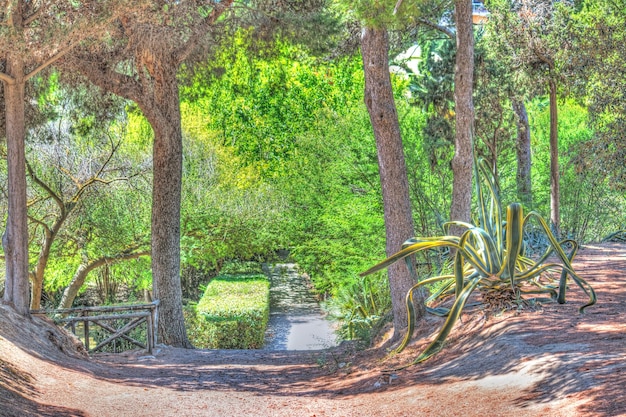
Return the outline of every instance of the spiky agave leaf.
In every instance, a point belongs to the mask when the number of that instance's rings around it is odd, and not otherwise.
[[[597,301],[597,297],[592,287],[581,277],[573,269],[571,262],[578,249],[578,244],[575,243],[570,255],[566,255],[561,246],[564,242],[559,242],[551,231],[546,221],[536,212],[531,212],[525,218],[524,223],[533,218],[537,219],[544,231],[550,242],[552,248],[562,263],[563,264],[552,264],[552,268],[558,268],[562,270],[559,286],[558,302],[561,304],[565,303],[567,278],[568,274],[572,279],[585,293],[589,298],[588,303],[580,307],[579,311],[582,313],[586,307],[594,305]],[[542,259],[548,256],[544,255]],[[574,242],[570,240],[566,242]]]

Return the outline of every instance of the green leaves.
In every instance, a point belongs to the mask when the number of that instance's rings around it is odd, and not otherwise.
[[[193,342],[197,347],[224,349],[242,349],[259,348],[263,346],[265,330],[269,319],[269,282],[266,276],[261,273],[251,275],[222,275],[214,278],[206,288],[204,295],[197,305],[194,312],[189,313],[187,317],[188,325]]]
[[[477,289],[483,294],[483,300],[488,303],[489,293],[509,294],[514,297],[511,302],[521,306],[525,301],[520,294],[548,294],[551,299],[564,304],[568,277],[589,296],[589,301],[579,309],[581,313],[596,302],[596,296],[593,289],[573,268],[571,263],[578,249],[577,243],[571,240],[557,241],[546,221],[533,211],[524,217],[522,205],[513,202],[506,208],[506,218],[502,218],[497,188],[487,165],[481,160],[475,170],[477,184],[478,220],[476,225],[459,222],[450,222],[446,225],[460,225],[468,229],[460,236],[419,237],[408,240],[400,251],[360,275],[366,275],[379,271],[402,259],[409,263],[410,255],[423,251],[444,247],[456,250],[452,275],[442,275],[420,280],[407,294],[407,304],[409,327],[406,336],[395,352],[400,352],[408,345],[414,329],[413,304],[412,294],[415,289],[436,282],[444,283],[429,301],[454,295],[454,301],[449,310],[444,308],[426,309],[431,313],[447,315],[447,319],[431,344],[415,359],[413,363],[421,362],[433,356],[443,348],[445,340],[452,330],[472,293]],[[549,247],[537,261],[522,256],[524,227],[532,220],[536,220],[549,242]],[[561,274],[557,284],[545,276],[544,271],[560,270]],[[558,262],[544,263],[552,255],[557,255]],[[563,247],[567,245],[573,247],[567,255]],[[488,191],[484,195],[484,185]],[[558,287],[558,297],[554,289]]]

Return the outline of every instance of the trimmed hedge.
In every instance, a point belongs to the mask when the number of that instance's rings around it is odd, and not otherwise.
[[[269,281],[265,275],[257,274],[244,276],[222,275],[213,278],[208,285],[203,296],[196,307],[194,317],[188,321],[189,333],[193,344],[200,348],[223,349],[254,349],[263,347],[266,327],[269,319]]]

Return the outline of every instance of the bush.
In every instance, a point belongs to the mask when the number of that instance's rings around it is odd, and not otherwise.
[[[221,275],[215,278],[209,283],[203,296],[193,310],[187,310],[187,322],[189,337],[195,346],[201,348],[224,349],[253,349],[262,347],[264,343],[264,336],[269,317],[269,282],[266,276],[258,274],[241,276]]]

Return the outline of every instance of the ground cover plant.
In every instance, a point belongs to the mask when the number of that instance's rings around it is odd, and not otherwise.
[[[221,275],[213,278],[207,286],[203,296],[193,310],[187,314],[187,326],[191,341],[197,348],[226,349],[256,349],[263,346],[266,327],[269,319],[269,282],[266,276],[261,274],[252,275]]]
[[[404,349],[410,341],[415,325],[412,291],[424,285],[437,284],[437,290],[427,299],[426,303],[453,297],[454,302],[450,308],[445,307],[427,308],[429,312],[447,317],[437,336],[412,363],[424,361],[440,351],[472,294],[478,290],[486,308],[497,309],[521,307],[535,301],[557,301],[561,304],[565,303],[568,277],[589,296],[589,301],[578,309],[581,313],[596,302],[596,295],[593,289],[573,268],[571,263],[578,249],[578,243],[570,239],[558,241],[543,218],[534,211],[524,216],[522,204],[514,203],[507,206],[504,219],[497,188],[487,164],[481,161],[475,164],[476,192],[478,207],[476,225],[457,221],[448,222],[445,226],[456,225],[464,227],[466,231],[460,236],[417,237],[408,240],[400,251],[363,273],[364,276],[379,271],[402,259],[406,261],[409,269],[415,275],[415,269],[410,256],[421,251],[448,247],[455,252],[452,272],[420,280],[406,295],[409,327],[404,339],[396,350],[398,352]],[[537,260],[524,256],[523,228],[534,219],[549,241],[548,247]],[[561,270],[558,281],[546,272]],[[527,298],[528,295],[547,295],[547,298]],[[557,261],[548,260],[552,256],[556,256]],[[568,254],[563,248],[569,247]]]

